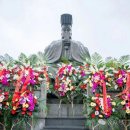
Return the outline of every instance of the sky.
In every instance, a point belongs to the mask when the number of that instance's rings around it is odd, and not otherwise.
[[[120,56],[130,54],[130,0],[0,0],[0,55],[4,55],[6,53],[15,58],[17,58],[20,54],[22,52],[29,56],[31,54],[35,54],[39,51],[44,52],[44,50],[52,41],[61,39],[61,33],[60,16],[65,13],[72,14],[73,18],[72,33],[72,39],[78,41],[82,42],[89,50],[90,54],[97,52],[104,57],[112,56],[113,57],[119,58]]]

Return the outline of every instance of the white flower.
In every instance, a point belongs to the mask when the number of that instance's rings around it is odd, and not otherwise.
[[[29,73],[29,71],[27,70],[25,70],[25,75],[28,75]]]
[[[43,81],[43,78],[39,77],[38,78],[39,81]]]
[[[124,99],[121,103],[121,105],[125,105],[126,103],[126,101]]]
[[[126,109],[126,113],[129,114],[130,114],[130,109]]]
[[[94,100],[97,98],[95,97],[90,98],[93,100]]]
[[[95,111],[95,115],[99,115],[99,111]]]
[[[115,108],[113,108],[112,111],[115,112]]]
[[[119,87],[117,85],[114,86],[115,90]]]
[[[13,78],[15,80],[16,80],[20,77],[18,75],[14,75]]]
[[[104,108],[103,105],[104,107],[103,102],[103,98],[99,98],[100,102],[100,108],[104,109],[102,108]]]
[[[116,104],[116,102],[112,102],[112,105],[115,106]]]
[[[6,77],[9,78],[10,76],[10,74],[6,74]]]
[[[1,95],[0,98],[0,102],[2,102],[4,100],[5,96],[3,95]]]
[[[111,86],[111,83],[110,85],[107,81],[106,84],[107,86]]]
[[[96,105],[96,103],[92,102],[91,102],[90,106],[95,107]]]
[[[35,99],[37,99],[37,96],[34,96]]]
[[[89,81],[85,80],[83,82],[84,84],[88,84],[86,83]]]

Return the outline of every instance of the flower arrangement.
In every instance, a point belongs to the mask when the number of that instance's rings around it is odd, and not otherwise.
[[[20,84],[23,85],[27,77],[29,78],[27,79],[29,79],[27,84],[25,85],[30,86],[33,88],[36,88],[40,86],[41,82],[43,81],[44,75],[43,77],[41,76],[45,73],[42,72],[42,69],[41,71],[37,71],[30,67],[17,66],[13,68],[12,68],[13,86],[16,86],[16,83],[19,79],[21,74]]]
[[[89,97],[88,102],[88,106],[91,111],[90,112],[88,115],[89,118],[93,118],[102,119],[106,118],[105,119],[110,117],[115,112],[116,102],[113,101],[110,95],[107,95],[107,106],[108,106],[106,111],[105,112],[105,107],[106,107],[103,100],[103,95],[101,94],[96,93],[95,96],[93,96]]]
[[[87,81],[87,83],[85,79],[90,79],[89,78],[89,73],[90,75],[89,66],[90,65],[86,64],[85,65],[77,67],[78,74],[77,72],[78,76],[79,84],[78,90],[79,88],[80,92],[83,93],[87,91],[87,90],[88,82],[87,84],[88,80]]]
[[[84,83],[89,84],[87,85],[91,88],[92,92],[93,93],[94,93],[98,90],[99,92],[99,89],[102,94],[103,83],[104,81],[106,82],[106,86],[109,88],[111,88],[113,83],[113,70],[115,69],[111,68],[104,67],[100,68],[95,67],[97,66],[90,65],[89,70],[89,74],[87,75],[89,75],[84,81]]]
[[[120,89],[120,90],[125,88],[126,82],[127,74],[126,70],[122,69],[118,69],[118,71],[115,71],[114,77],[115,77],[116,88],[114,89]]]
[[[125,118],[126,119],[130,114],[130,72],[127,72],[126,77],[126,87],[125,88],[121,93],[116,96],[116,99],[119,103],[118,108],[122,110],[121,112],[125,113],[121,115],[123,115],[124,116],[120,118]]]
[[[9,86],[11,84],[8,82],[12,81],[10,79],[10,72],[1,62],[0,67],[0,85],[3,86]]]
[[[72,64],[67,65],[63,64],[59,69],[57,73],[56,79],[55,80],[55,84],[54,88],[57,93],[60,97],[62,97],[66,96],[66,94],[70,92],[70,93],[75,91],[76,87],[77,77],[77,73],[76,69],[72,66]]]
[[[35,110],[37,105],[37,97],[35,96],[34,95],[31,91],[27,90],[21,93],[17,92],[15,92],[15,94],[12,100],[12,107],[11,114],[13,115],[28,116],[32,116],[32,114]]]
[[[3,111],[8,109],[10,104],[9,103],[9,92],[8,91],[2,92],[4,91],[0,90],[0,117],[3,113]]]
[[[130,94],[125,94],[121,96],[120,95],[120,99],[121,109],[124,110],[127,115],[130,115]]]

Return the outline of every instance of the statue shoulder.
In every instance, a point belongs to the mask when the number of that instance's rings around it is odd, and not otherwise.
[[[73,39],[72,44],[74,44],[76,46],[84,48],[88,48],[86,47],[79,41],[74,41]]]
[[[48,49],[49,50],[59,45],[61,45],[59,44],[63,41],[59,40],[55,40],[57,41],[52,41],[51,44],[49,44],[45,49],[45,53]]]
[[[88,48],[85,46],[79,41],[72,41],[72,50],[76,50],[74,51],[78,53],[78,55],[87,56],[89,59],[90,57],[90,56]]]

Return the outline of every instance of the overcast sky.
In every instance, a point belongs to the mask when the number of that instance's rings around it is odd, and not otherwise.
[[[0,0],[0,55],[5,55],[3,54],[7,53],[16,59],[21,52],[22,52],[28,55],[41,51],[43,52],[46,46],[50,44],[54,40],[61,39],[60,15],[64,13],[69,13],[73,15],[72,39],[74,40],[81,41],[89,50],[91,55],[95,51],[99,53],[104,57],[112,56],[113,57],[119,57],[123,55],[130,54],[130,0]]]

